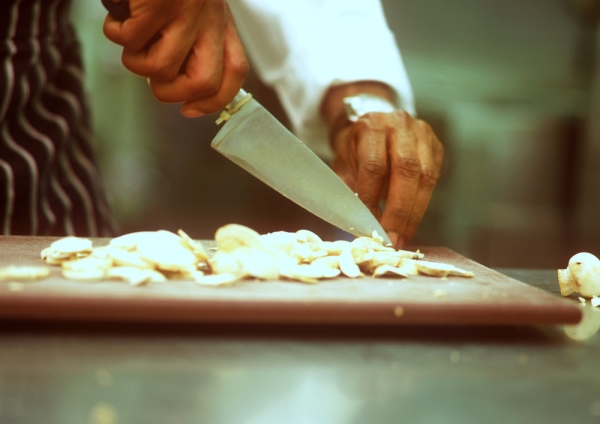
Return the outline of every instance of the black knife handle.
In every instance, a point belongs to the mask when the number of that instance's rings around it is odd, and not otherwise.
[[[122,0],[116,4],[111,0],[101,0],[104,6],[113,17],[120,21],[124,21],[130,17],[129,2],[128,0]]]

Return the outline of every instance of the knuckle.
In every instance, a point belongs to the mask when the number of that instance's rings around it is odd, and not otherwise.
[[[140,61],[138,57],[126,54],[124,54],[122,60],[123,65],[132,72],[138,75],[160,81],[169,81],[177,76],[178,70],[176,66],[162,66],[154,60],[150,60]]]
[[[202,98],[211,97],[217,94],[219,90],[221,83],[221,79],[215,75],[211,75],[198,78],[194,81],[192,86],[190,89],[190,94],[192,98]]]
[[[392,222],[407,222],[408,218],[410,217],[411,209],[407,207],[403,206],[397,206],[393,207],[386,207],[385,212],[388,218],[390,218]]]
[[[174,66],[157,66],[156,64],[152,64],[148,70],[148,77],[161,81],[171,81],[177,76],[178,72],[178,68]]]
[[[418,128],[425,133],[429,134],[433,134],[433,131],[431,127],[428,122],[427,122],[423,120],[419,119],[415,121],[415,122]]]
[[[363,116],[364,117],[359,118],[353,125],[353,130],[359,134],[361,134],[365,132],[370,130],[371,128],[370,122]]]
[[[426,169],[425,169],[421,171],[419,182],[419,183],[425,187],[429,189],[433,189],[436,185],[439,177],[438,173],[437,173],[432,170]]]
[[[374,177],[381,178],[387,174],[387,167],[385,163],[375,158],[369,158],[364,164],[364,170],[368,177]]]
[[[394,169],[396,171],[401,175],[407,178],[415,179],[419,178],[422,171],[420,162],[418,159],[411,157],[401,157],[393,163]]]
[[[370,137],[377,139],[385,139],[387,132],[386,128],[380,125],[376,122],[370,119],[368,114],[364,115],[351,126],[353,135],[360,139]]]
[[[235,76],[241,79],[245,79],[249,73],[250,67],[249,63],[246,57],[240,57],[232,59],[232,63],[231,70]]]
[[[403,109],[398,109],[393,112],[393,114],[396,120],[403,124],[406,124],[414,120],[411,114],[405,110]]]

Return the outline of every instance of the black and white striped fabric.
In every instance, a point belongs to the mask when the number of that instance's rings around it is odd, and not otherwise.
[[[79,46],[69,19],[70,0],[0,0],[0,233],[7,235],[57,235],[112,236],[115,231],[96,163],[93,138],[83,85],[83,75]]]

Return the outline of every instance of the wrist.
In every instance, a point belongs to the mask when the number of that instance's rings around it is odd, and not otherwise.
[[[343,129],[350,126],[361,117],[369,113],[375,112],[384,113],[393,113],[397,108],[391,101],[384,97],[371,94],[363,93],[342,98],[343,108],[338,112],[338,116],[329,124],[329,138],[331,146],[335,149],[335,139],[339,132]]]
[[[370,112],[390,112],[396,109],[394,102],[396,95],[394,90],[386,84],[374,81],[360,81],[351,83],[333,86],[328,89],[321,104],[320,111],[322,117],[329,129],[329,134],[330,142],[333,142],[333,138],[344,128],[349,126],[361,116]]]

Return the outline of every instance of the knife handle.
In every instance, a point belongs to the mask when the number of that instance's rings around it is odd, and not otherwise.
[[[102,3],[104,6],[113,17],[120,21],[124,21],[130,17],[129,2],[128,0],[122,0],[116,4],[111,0],[102,0]]]

